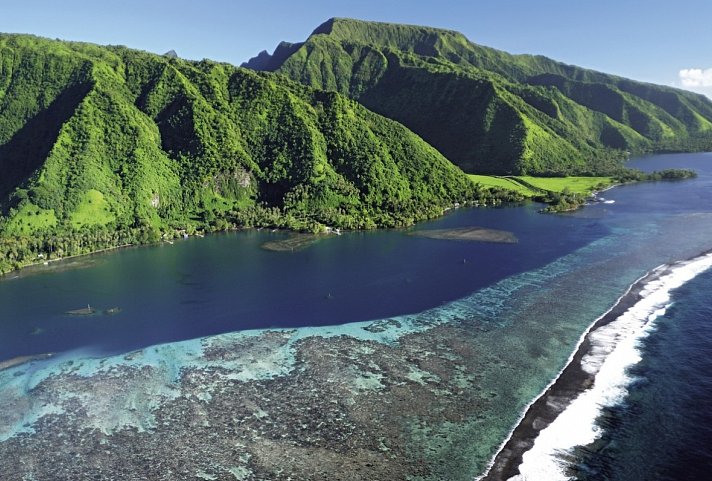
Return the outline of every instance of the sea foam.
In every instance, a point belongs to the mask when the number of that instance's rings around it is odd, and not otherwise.
[[[601,429],[596,422],[604,408],[617,405],[625,399],[628,385],[634,380],[627,370],[641,360],[640,343],[654,327],[654,320],[665,313],[671,302],[671,291],[683,285],[712,266],[712,252],[694,259],[659,268],[660,275],[647,282],[640,292],[640,300],[615,320],[590,332],[588,338],[592,345],[581,360],[581,369],[595,376],[594,384],[587,390],[578,395],[553,422],[539,433],[532,448],[523,454],[518,475],[512,477],[509,481],[555,481],[572,479],[566,474],[573,448],[590,444],[601,436]]]

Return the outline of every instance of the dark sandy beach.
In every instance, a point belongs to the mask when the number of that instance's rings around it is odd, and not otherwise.
[[[599,328],[612,322],[641,300],[641,293],[649,283],[667,274],[672,266],[667,266],[654,269],[636,281],[611,309],[593,323],[586,333],[570,361],[553,383],[530,405],[521,421],[493,460],[492,468],[480,479],[484,481],[506,480],[518,474],[518,468],[522,461],[523,454],[531,448],[540,432],[556,419],[577,396],[592,385],[595,375],[584,371],[581,366],[581,360],[590,350],[592,346],[590,338],[592,332]]]

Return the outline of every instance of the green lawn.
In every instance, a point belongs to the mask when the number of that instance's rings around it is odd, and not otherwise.
[[[517,178],[539,189],[556,192],[561,192],[567,188],[574,193],[587,194],[603,186],[609,186],[612,182],[611,178],[607,177],[543,177],[521,176]]]
[[[74,227],[78,227],[94,225],[105,225],[114,220],[115,217],[103,195],[99,190],[91,189],[84,194],[80,203],[75,212],[71,214],[71,222]]]
[[[608,177],[544,177],[522,176],[510,176],[506,177],[479,175],[470,174],[469,176],[473,181],[489,187],[496,187],[503,188],[515,191],[527,197],[531,197],[543,193],[540,191],[558,192],[562,192],[566,189],[574,193],[584,194],[588,194],[599,188],[611,185],[613,181]]]
[[[508,177],[503,177],[471,174],[470,174],[469,177],[475,182],[487,187],[496,187],[515,191],[527,197],[531,197],[537,194],[538,192],[518,182],[514,178]]]
[[[23,206],[14,217],[11,218],[6,228],[7,233],[13,235],[29,235],[39,230],[44,230],[57,226],[57,221],[54,210],[42,209],[34,204],[28,203]]]

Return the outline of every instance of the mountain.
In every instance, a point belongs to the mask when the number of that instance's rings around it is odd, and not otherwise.
[[[564,64],[541,56],[515,55],[474,44],[458,32],[425,27],[334,18],[321,25],[302,44],[281,43],[271,56],[265,52],[242,65],[258,70],[275,71],[309,86],[347,95],[375,112],[398,121],[415,132],[467,172],[498,174],[588,174],[609,172],[627,152],[712,149],[712,102],[704,96],[668,87],[653,85]]]
[[[439,214],[454,202],[475,199],[479,189],[462,172],[429,144],[400,124],[372,112],[339,93],[314,90],[282,77],[209,61],[194,62],[117,47],[57,41],[22,35],[0,35],[0,197],[4,215],[0,220],[0,231],[5,237],[38,236],[44,233],[91,231],[134,231],[153,236],[176,229],[263,224],[313,229],[322,224],[350,228],[403,225]]]

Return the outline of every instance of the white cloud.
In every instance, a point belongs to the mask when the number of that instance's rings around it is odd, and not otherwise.
[[[683,87],[689,88],[712,87],[712,68],[704,69],[692,68],[690,69],[683,69],[679,71],[679,78]]]

